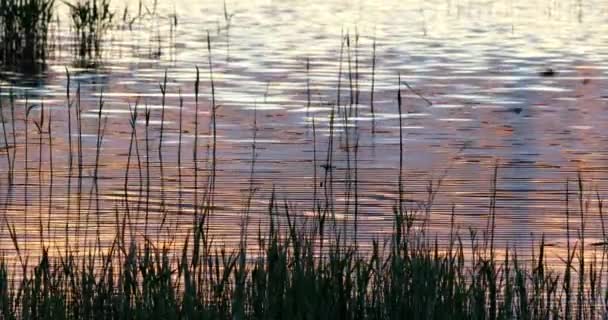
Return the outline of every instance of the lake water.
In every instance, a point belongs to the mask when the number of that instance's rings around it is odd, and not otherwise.
[[[183,240],[191,227],[194,199],[202,198],[210,171],[210,127],[211,87],[207,38],[209,34],[217,110],[215,209],[210,219],[210,233],[229,244],[238,240],[249,192],[254,191],[248,225],[252,235],[268,221],[268,204],[273,188],[282,207],[284,199],[295,215],[313,216],[314,182],[319,201],[325,202],[325,164],[330,133],[333,129],[333,193],[328,196],[337,209],[336,219],[351,225],[355,210],[355,189],[348,179],[356,179],[358,236],[362,241],[385,236],[391,231],[393,207],[398,200],[400,129],[397,102],[398,87],[402,90],[403,189],[406,207],[425,214],[429,183],[433,181],[436,195],[429,211],[431,233],[447,234],[453,209],[456,225],[484,229],[487,223],[495,164],[499,164],[496,195],[496,241],[524,248],[544,233],[549,243],[564,247],[566,222],[566,183],[569,179],[571,220],[579,222],[577,173],[582,174],[588,238],[602,235],[595,194],[605,195],[608,187],[608,104],[608,2],[591,0],[431,1],[397,0],[226,1],[160,0],[157,5],[145,3],[151,13],[128,28],[121,20],[124,6],[116,4],[118,26],[106,35],[98,68],[82,68],[70,47],[74,43],[64,5],[59,3],[60,19],[52,34],[53,47],[43,75],[2,72],[3,109],[9,147],[0,154],[0,172],[7,177],[10,157],[15,158],[15,176],[12,188],[5,177],[1,183],[3,213],[27,251],[39,249],[41,236],[44,243],[56,245],[92,243],[98,233],[103,244],[110,244],[116,233],[117,220],[126,221],[133,234],[163,240]],[[82,135],[78,137],[75,107],[71,108],[72,136],[68,132],[67,81],[66,68],[70,70],[72,102],[80,84]],[[141,170],[133,147],[125,197],[125,179],[131,135],[129,107],[138,103],[139,116],[136,129]],[[48,133],[39,134],[34,122],[40,118],[42,102],[52,117],[52,155]],[[198,120],[198,190],[194,184],[193,148],[196,116]],[[166,71],[167,83],[164,122],[160,122],[162,109],[160,84]],[[104,137],[98,140],[99,96],[103,96]],[[195,114],[195,66],[200,68],[199,114]],[[15,129],[8,104],[9,87],[15,94]],[[78,179],[77,140],[82,143],[82,179]],[[145,109],[150,110],[148,154],[146,158]],[[97,141],[101,141],[96,185],[94,179]],[[14,246],[5,231],[0,246],[9,249]],[[131,16],[138,10],[138,2],[127,3]],[[28,117],[26,151],[26,104],[34,106]],[[374,80],[374,114],[371,109],[372,76]],[[72,141],[73,173],[68,167]],[[376,45],[375,67],[372,71],[374,41]],[[331,130],[331,109],[337,113]],[[179,135],[181,97],[182,131]],[[541,75],[551,68],[553,76]],[[164,134],[159,151],[161,126]]]

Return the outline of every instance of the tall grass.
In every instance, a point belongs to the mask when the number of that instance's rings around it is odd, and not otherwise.
[[[584,271],[576,264],[585,262],[583,256],[574,254],[566,260],[563,273],[552,268],[546,257],[546,243],[542,239],[533,258],[523,261],[515,249],[507,247],[500,256],[490,249],[488,242],[472,233],[468,239],[453,231],[447,244],[425,239],[417,226],[414,212],[394,212],[393,234],[384,241],[375,239],[366,250],[335,240],[327,242],[323,253],[318,250],[320,220],[309,221],[308,225],[296,222],[296,213],[272,199],[267,210],[270,228],[267,232],[259,232],[254,245],[258,249],[252,252],[242,243],[239,248],[212,247],[201,241],[200,255],[193,257],[193,246],[187,238],[178,256],[165,247],[158,247],[147,241],[142,243],[126,242],[120,227],[109,251],[97,257],[76,255],[71,252],[54,259],[44,250],[39,261],[23,275],[14,272],[6,260],[0,261],[0,313],[3,319],[279,319],[401,319],[405,316],[413,319],[593,319],[606,316],[604,297],[608,289],[598,262],[586,264]],[[578,279],[583,282],[584,291],[568,286],[570,269],[578,269]],[[279,219],[287,220],[287,225],[282,228],[277,227]],[[568,301],[568,296],[575,296],[577,301],[574,307]]]
[[[47,54],[47,44],[49,29],[54,12],[54,0],[0,0],[0,61],[4,66],[15,67],[28,71],[34,71],[42,64],[43,64]]]
[[[115,12],[110,9],[110,0],[79,0],[73,3],[65,1],[63,2],[70,7],[70,15],[76,37],[76,47],[79,57],[91,59],[98,58],[102,51],[101,45],[103,38],[113,25]]]

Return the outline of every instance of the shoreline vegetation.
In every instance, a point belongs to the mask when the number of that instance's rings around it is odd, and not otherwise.
[[[399,167],[396,173],[393,209],[384,215],[392,217],[392,231],[388,236],[363,243],[357,236],[362,221],[359,188],[359,131],[352,119],[358,116],[361,96],[358,34],[341,39],[336,100],[327,116],[328,130],[325,143],[318,143],[316,115],[310,114],[313,139],[312,165],[314,169],[309,195],[311,216],[295,209],[273,190],[266,209],[266,222],[263,226],[250,222],[251,209],[263,200],[255,184],[256,166],[257,113],[253,116],[250,170],[242,213],[238,246],[228,247],[210,233],[217,206],[216,193],[218,162],[217,123],[221,105],[216,99],[211,40],[207,33],[208,85],[202,88],[199,67],[193,87],[194,119],[183,120],[184,99],[179,91],[179,115],[177,128],[165,128],[167,88],[167,72],[160,84],[160,119],[154,119],[150,106],[137,101],[129,107],[129,142],[123,192],[110,222],[114,231],[110,246],[102,245],[100,190],[101,160],[108,123],[104,113],[104,91],[100,92],[95,119],[94,154],[85,154],[80,82],[74,85],[67,69],[65,111],[47,107],[42,103],[18,105],[12,90],[0,100],[0,154],[7,194],[2,205],[2,230],[13,248],[3,248],[0,264],[0,319],[457,319],[604,319],[608,317],[608,239],[603,222],[603,202],[600,194],[586,189],[583,177],[565,183],[564,208],[566,239],[565,255],[557,265],[550,261],[544,236],[530,251],[520,254],[514,246],[499,246],[495,240],[499,163],[495,164],[485,229],[461,232],[452,210],[447,240],[439,240],[430,230],[429,221],[443,178],[429,184],[427,200],[413,204],[406,197],[404,174],[403,112],[402,90],[408,90],[431,106],[433,102],[399,78],[399,88],[395,94],[399,125]],[[107,0],[94,0],[72,6],[72,16],[79,21],[80,55],[97,59],[103,46],[101,37],[108,31],[114,18]],[[160,230],[171,230],[165,182],[172,178],[177,185],[178,214],[185,216],[192,213],[180,211],[188,205],[193,211],[188,233],[179,241],[159,239]],[[25,228],[12,221],[7,213],[11,198],[22,195],[24,227],[37,226],[40,241],[39,252],[21,232]],[[54,213],[53,186],[59,178],[66,180],[65,210],[77,216],[66,215],[64,230],[50,227]],[[57,163],[55,141],[60,139],[52,129],[56,112],[67,113],[67,163]],[[586,243],[586,218],[599,212],[603,242]],[[168,131],[177,132],[177,163],[167,163],[163,142]],[[183,149],[183,121],[194,121],[193,150]],[[374,39],[371,73],[370,112],[374,118],[374,76],[376,64],[376,43]],[[199,124],[201,90],[207,91],[208,120]],[[312,104],[310,82],[307,78],[306,95],[307,118]],[[63,230],[63,247],[47,243],[46,239],[56,239]],[[344,152],[339,178],[335,153]],[[152,223],[151,212],[161,212],[160,224]],[[224,4],[225,22],[228,30],[232,16]],[[185,178],[181,168],[190,169],[194,176]],[[194,190],[192,200],[183,195],[187,188]],[[204,132],[210,137],[204,144],[197,141]],[[338,187],[346,201],[337,204]],[[18,122],[23,122],[24,132],[17,135]],[[170,176],[169,168],[178,168],[177,177]],[[3,64],[11,55],[3,48]],[[54,2],[27,0],[45,6]],[[153,120],[160,124],[158,130],[149,127]],[[592,198],[597,210],[589,212]],[[49,194],[47,204],[40,195]],[[13,193],[18,186],[24,194]],[[307,77],[311,67],[306,60]],[[160,195],[151,191],[158,186]]]
[[[39,75],[45,71],[47,58],[58,49],[61,51],[61,46],[57,47],[57,39],[60,35],[62,21],[59,17],[57,7],[59,3],[67,8],[69,28],[66,32],[70,39],[69,43],[75,67],[98,68],[103,59],[102,54],[104,49],[112,45],[108,35],[112,30],[131,30],[135,28],[145,28],[157,35],[153,38],[156,43],[150,45],[151,56],[161,57],[162,51],[162,43],[159,27],[161,21],[170,25],[171,29],[168,41],[172,41],[178,22],[176,12],[162,16],[157,10],[157,0],[150,7],[140,0],[136,11],[131,11],[128,5],[121,11],[108,0],[75,0],[71,1],[39,0],[0,0],[0,65],[5,69],[29,75]],[[229,15],[225,12],[226,20]]]
[[[0,0],[0,64],[4,66],[11,66],[29,72],[35,72],[39,71],[45,60],[47,55],[48,47],[49,30],[52,23],[54,11],[54,0]]]

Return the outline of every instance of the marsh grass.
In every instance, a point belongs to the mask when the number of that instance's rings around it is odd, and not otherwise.
[[[557,271],[547,260],[544,237],[531,259],[523,259],[515,249],[506,247],[499,256],[489,241],[493,230],[487,230],[487,236],[481,237],[472,232],[468,238],[461,238],[454,225],[448,243],[428,240],[417,226],[416,212],[393,210],[393,230],[390,238],[375,240],[366,248],[345,244],[335,234],[328,237],[323,252],[318,249],[320,221],[297,222],[297,214],[272,198],[268,210],[269,230],[259,231],[254,244],[257,250],[247,250],[245,241],[236,249],[210,245],[204,232],[197,250],[187,238],[179,254],[147,241],[140,243],[124,241],[124,228],[117,226],[117,233],[110,249],[96,256],[68,254],[53,258],[43,249],[40,260],[19,278],[4,259],[0,264],[0,313],[4,319],[245,319],[401,319],[405,316],[412,319],[591,319],[606,315],[604,296],[608,290],[600,266],[604,261],[585,264],[583,253],[575,249],[564,263],[564,271]],[[571,287],[571,270],[577,270],[578,288]],[[281,228],[279,220],[288,221]],[[568,297],[575,297],[575,304]]]
[[[162,55],[163,44],[166,38],[161,35],[159,22],[168,23],[170,30],[168,38],[170,42],[169,53],[175,53],[175,39],[178,22],[177,12],[165,15],[158,14],[156,0],[150,8],[140,0],[138,10],[131,12],[126,4],[121,15],[117,15],[111,0],[62,0],[61,3],[69,8],[68,20],[73,34],[73,42],[68,43],[74,54],[76,66],[93,68],[100,66],[103,52],[113,45],[107,36],[113,28],[129,29],[138,28],[149,28],[151,33],[157,34],[150,38],[150,56],[158,58]],[[57,43],[60,26],[60,20],[56,12],[56,0],[0,0],[0,65],[13,71],[30,74],[39,74],[46,65],[46,60],[61,50],[62,43]],[[59,46],[57,51],[55,44]]]
[[[78,55],[82,59],[89,59],[93,60],[99,58],[102,52],[102,42],[104,37],[113,25],[115,12],[110,9],[110,0],[79,0],[73,3],[65,1],[64,2],[70,9],[70,15],[76,38],[76,44],[75,48]]]
[[[21,71],[34,72],[44,65],[47,54],[47,43],[49,36],[50,25],[54,14],[54,0],[0,0],[0,63],[6,67],[17,68]]]

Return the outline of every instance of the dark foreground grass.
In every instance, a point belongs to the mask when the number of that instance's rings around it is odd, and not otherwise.
[[[258,250],[246,250],[244,240],[238,249],[230,250],[215,246],[206,235],[204,220],[200,220],[178,254],[166,247],[156,247],[150,242],[139,243],[125,242],[124,230],[118,232],[111,248],[102,254],[92,252],[83,256],[64,254],[52,259],[46,250],[35,266],[28,268],[22,259],[22,269],[13,270],[5,261],[0,266],[0,310],[2,319],[366,319],[593,319],[606,317],[604,261],[594,261],[585,266],[584,250],[572,247],[562,267],[549,266],[545,256],[545,242],[541,241],[533,258],[520,261],[516,251],[508,249],[499,257],[490,241],[491,233],[478,237],[472,232],[465,243],[454,231],[449,242],[442,244],[428,239],[409,213],[395,209],[392,236],[384,242],[374,241],[370,247],[357,247],[349,244],[336,228],[325,232],[322,220],[298,223],[287,209],[272,202],[268,210],[270,227],[267,232],[259,232],[254,245]],[[287,219],[287,226],[277,226],[281,219]]]

